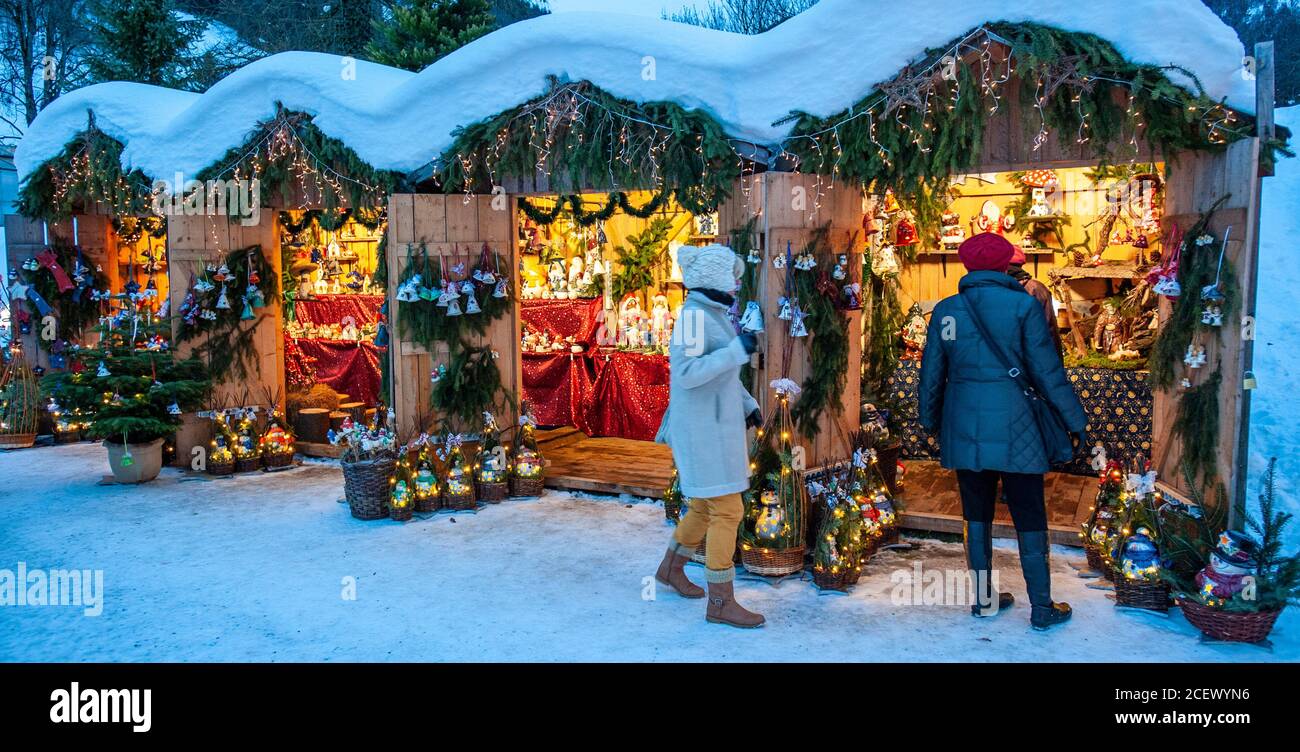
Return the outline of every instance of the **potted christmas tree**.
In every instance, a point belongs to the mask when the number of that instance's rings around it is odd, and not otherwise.
[[[101,398],[90,421],[89,435],[103,440],[115,480],[120,483],[146,482],[156,477],[161,469],[163,441],[180,425],[182,411],[197,409],[203,402],[210,386],[203,362],[193,358],[177,360],[164,337],[170,326],[165,320],[156,319],[146,308],[137,309],[126,295],[118,297],[125,302],[123,308],[99,326],[100,342],[96,347],[77,351],[68,383],[77,387],[87,386]]]

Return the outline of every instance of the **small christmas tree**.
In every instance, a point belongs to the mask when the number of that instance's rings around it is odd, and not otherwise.
[[[802,568],[802,553],[805,549],[805,514],[807,499],[801,472],[794,467],[793,425],[790,415],[789,396],[799,394],[799,386],[788,379],[778,379],[772,383],[777,395],[777,408],[767,426],[759,430],[751,454],[751,487],[743,496],[746,512],[740,531],[742,561],[748,569],[760,574],[789,574]],[[772,556],[778,553],[786,555],[779,557]]]
[[[493,30],[496,26],[496,20],[486,0],[403,0],[393,7],[391,18],[374,21],[375,35],[366,49],[367,57],[376,62],[413,71],[420,71],[437,60]]]
[[[832,472],[829,481],[829,485],[823,489],[818,502],[826,506],[815,544],[813,569],[814,581],[820,588],[840,590],[856,581],[861,572],[864,556],[864,518],[858,505],[843,484],[845,480]]]

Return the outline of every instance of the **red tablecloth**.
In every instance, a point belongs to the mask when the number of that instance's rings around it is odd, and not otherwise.
[[[286,349],[286,356],[301,358],[299,364],[305,374],[314,374],[314,381],[324,383],[339,392],[348,394],[353,401],[360,401],[372,406],[377,403],[381,377],[379,364],[382,350],[369,342],[354,343],[323,339],[298,338],[292,341],[295,347]]]
[[[295,319],[301,323],[322,324],[345,323],[345,317],[351,317],[358,328],[378,321],[380,308],[385,298],[379,295],[339,294],[341,295],[319,295],[312,299],[295,301],[294,309]]]
[[[572,425],[590,436],[613,436],[641,440],[653,440],[667,408],[669,395],[669,363],[665,356],[621,352],[523,354],[523,393],[540,425]]]
[[[534,331],[546,333],[550,338],[574,336],[577,342],[588,346],[595,343],[598,329],[602,316],[602,298],[570,300],[523,300],[520,304],[520,318],[523,325]]]

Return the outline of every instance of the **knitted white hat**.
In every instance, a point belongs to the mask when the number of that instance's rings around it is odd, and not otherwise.
[[[701,247],[683,246],[678,250],[677,260],[682,272],[683,282],[687,289],[711,289],[729,293],[734,292],[737,288],[737,283],[744,271],[744,262],[728,247],[717,243]]]

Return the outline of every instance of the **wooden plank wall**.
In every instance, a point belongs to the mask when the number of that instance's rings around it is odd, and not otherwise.
[[[770,260],[790,243],[796,254],[810,239],[815,229],[829,222],[831,248],[836,252],[848,252],[851,237],[861,228],[861,195],[857,189],[813,176],[769,171],[746,179],[748,186],[738,185],[731,198],[719,208],[721,228],[726,232],[738,226],[754,213],[759,213],[764,262],[761,284],[766,331],[761,337],[763,367],[759,369],[755,395],[767,416],[774,409],[775,399],[768,384],[783,375],[801,383],[808,373],[808,339],[802,338],[793,343],[791,362],[784,363],[783,352],[788,336],[788,323],[777,318],[777,299],[783,294],[784,272],[773,268]],[[809,466],[848,458],[848,433],[858,427],[859,419],[862,312],[849,312],[850,339],[849,368],[842,397],[842,410],[826,414],[820,434],[813,442],[802,440]],[[861,263],[858,255],[850,265]],[[860,250],[861,237],[854,249]]]
[[[172,312],[178,311],[187,291],[191,273],[198,275],[208,261],[219,264],[230,251],[258,245],[274,270],[275,278],[279,278],[281,267],[276,212],[264,207],[258,224],[246,226],[222,216],[193,216],[175,215],[168,217],[168,244],[170,285],[169,297]],[[254,375],[246,380],[230,380],[214,385],[214,402],[219,405],[263,404],[263,389],[279,392],[283,410],[284,388],[284,353],[282,333],[282,308],[277,304],[257,310],[258,318],[241,326],[256,328],[255,341],[259,356]],[[205,431],[181,430],[177,435],[177,463],[188,465],[192,446],[206,440]],[[194,344],[178,345],[177,355],[184,358],[193,353]],[[179,328],[179,319],[173,319],[173,337]],[[238,305],[237,301],[232,290],[232,305]]]
[[[1222,153],[1181,153],[1173,164],[1166,195],[1165,221],[1174,223],[1187,232],[1203,212],[1223,196],[1231,196],[1216,213],[1210,229],[1221,240],[1228,227],[1232,228],[1226,256],[1233,266],[1241,289],[1252,297],[1257,272],[1260,177],[1258,173],[1259,141],[1253,138],[1238,141]],[[1219,337],[1202,339],[1207,346],[1208,365],[1200,369],[1187,369],[1178,363],[1177,378],[1188,377],[1194,385],[1202,383],[1220,363],[1222,370],[1220,425],[1218,448],[1218,474],[1232,503],[1245,492],[1245,435],[1248,405],[1242,386],[1243,375],[1251,368],[1250,348],[1242,333],[1239,316],[1226,320]],[[1178,386],[1154,394],[1153,425],[1154,442],[1153,453],[1160,480],[1184,496],[1190,491],[1179,468],[1182,451],[1181,443],[1170,438],[1181,394]],[[1161,299],[1161,320],[1166,320],[1172,310],[1167,300]],[[1212,487],[1200,489],[1208,500],[1214,500]]]
[[[110,219],[107,215],[80,215],[76,218],[75,241],[80,244],[89,264],[102,266],[109,278],[111,289],[121,289],[116,277],[117,265],[112,260],[112,250],[115,246]],[[45,248],[43,222],[18,215],[6,215],[4,219],[6,239],[6,256],[9,269],[13,269]],[[35,321],[32,333],[22,338],[24,350],[31,365],[50,369],[48,353],[37,347],[36,339],[40,333],[39,321]],[[70,219],[49,225],[48,232],[51,242],[57,237],[69,243],[74,242],[74,222]],[[78,339],[85,345],[89,334],[92,342],[98,340],[92,332],[60,332],[60,336]]]
[[[409,256],[423,243],[431,255],[457,256],[475,263],[484,242],[503,257],[504,265],[502,271],[511,275],[512,294],[518,295],[519,285],[512,218],[513,199],[502,196],[479,195],[467,197],[460,195],[397,194],[391,197],[388,210],[388,253],[389,275],[388,302],[394,323],[402,313],[395,295],[399,281],[403,278]],[[416,425],[420,414],[432,418],[430,373],[435,366],[447,363],[448,351],[445,343],[439,343],[433,352],[400,336],[399,327],[394,326],[389,350],[394,395],[393,399],[400,433],[413,433],[428,427]],[[521,384],[518,306],[494,323],[486,335],[471,340],[476,346],[488,345],[501,354],[497,362],[502,374],[502,383],[518,396]],[[514,416],[498,416],[503,427],[514,421]]]

